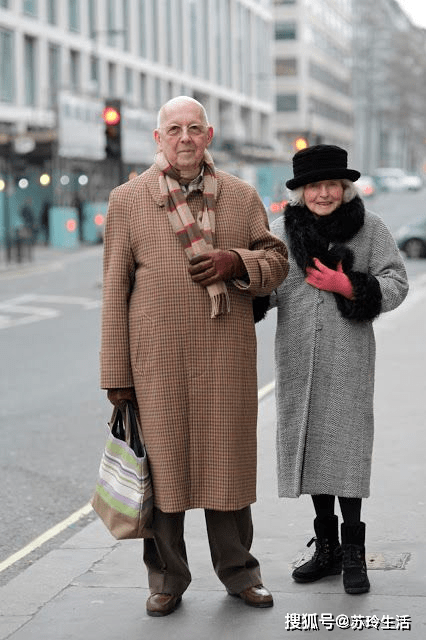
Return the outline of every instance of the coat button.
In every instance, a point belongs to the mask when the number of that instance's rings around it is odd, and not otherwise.
[[[322,324],[318,324],[317,327],[317,331],[321,331],[323,329],[323,325]]]

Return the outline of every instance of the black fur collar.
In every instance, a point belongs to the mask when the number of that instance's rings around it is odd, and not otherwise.
[[[345,272],[351,270],[353,265],[353,253],[343,244],[356,235],[363,225],[365,216],[365,209],[361,197],[357,196],[348,203],[344,203],[335,211],[327,216],[317,217],[305,206],[297,206],[287,205],[284,213],[286,230],[289,240],[290,248],[299,267],[305,272],[307,266],[314,266],[313,258],[317,257],[321,262],[334,270],[340,261]],[[329,243],[336,243],[329,250]]]

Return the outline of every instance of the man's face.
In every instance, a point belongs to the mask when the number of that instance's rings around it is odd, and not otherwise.
[[[204,121],[202,112],[197,105],[183,102],[169,107],[165,110],[160,127],[154,131],[154,136],[160,151],[162,151],[171,165],[185,175],[197,175],[206,149],[213,137],[213,127],[207,126]]]

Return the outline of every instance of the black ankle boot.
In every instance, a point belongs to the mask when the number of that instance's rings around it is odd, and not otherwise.
[[[301,583],[306,583],[313,582],[327,576],[340,574],[342,570],[342,553],[338,538],[338,520],[336,515],[321,519],[315,517],[314,524],[315,533],[317,537],[311,539],[307,546],[315,542],[316,548],[313,556],[310,560],[294,570],[292,576],[295,581]]]
[[[358,594],[370,591],[370,583],[367,574],[367,570],[365,556],[365,524],[361,522],[357,525],[347,525],[343,523],[341,526],[341,530],[343,557],[343,581],[345,592],[349,594]]]

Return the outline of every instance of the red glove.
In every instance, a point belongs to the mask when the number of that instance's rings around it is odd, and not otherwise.
[[[347,275],[343,271],[342,264],[338,263],[336,271],[325,266],[316,258],[314,258],[315,268],[307,267],[306,271],[308,275],[305,279],[305,282],[319,289],[332,292],[338,293],[349,299],[353,299],[354,296],[353,289],[351,282]]]
[[[127,401],[131,401],[137,410],[137,404],[135,392],[134,387],[128,388],[107,389],[107,396],[109,400],[114,406],[123,407]]]
[[[238,253],[230,250],[214,249],[210,251],[191,258],[188,270],[193,281],[198,283],[204,287],[208,286],[222,280],[224,281],[229,280],[235,277],[241,277],[245,272],[245,267]]]

